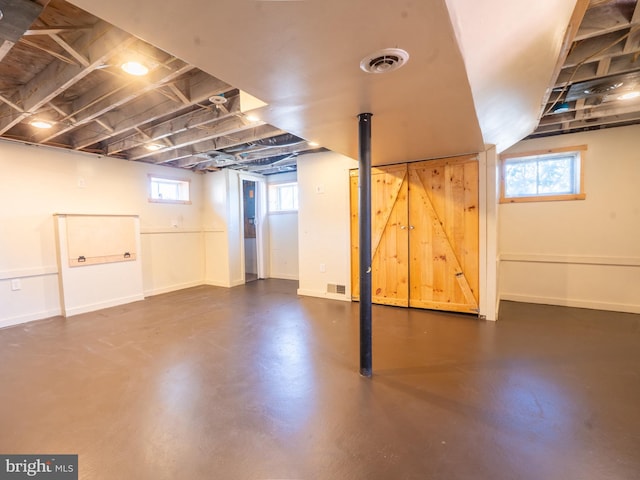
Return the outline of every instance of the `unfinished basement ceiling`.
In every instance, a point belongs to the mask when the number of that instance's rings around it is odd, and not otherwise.
[[[276,173],[295,169],[295,158],[299,153],[319,150],[302,139],[252,117],[250,112],[262,103],[246,93],[62,0],[36,3],[26,0],[2,0],[0,4],[3,14],[0,23],[0,133],[3,138],[106,155],[124,159],[205,171],[232,168],[263,173]],[[125,73],[120,66],[130,59],[136,59],[149,68],[148,74],[138,77]],[[45,122],[50,128],[35,128],[33,121]]]
[[[640,123],[640,8],[635,0],[591,0],[560,71],[552,86],[552,90],[540,121],[532,137],[591,130]]]
[[[357,113],[373,112],[373,165],[411,161],[481,151],[485,144],[495,144],[500,152],[528,135],[538,136],[640,122],[639,99],[622,101],[608,86],[618,84],[627,94],[637,82],[639,39],[637,0],[584,0],[561,2],[554,0],[488,0],[479,3],[462,0],[399,1],[373,0],[297,0],[237,0],[166,2],[151,0],[72,0],[0,0],[4,16],[0,23],[0,135],[6,139],[50,145],[131,160],[204,171],[234,168],[269,174],[294,170],[299,154],[329,149],[357,159]],[[380,76],[360,70],[360,60],[376,51],[388,47],[406,49],[410,58],[401,69]],[[119,67],[132,53],[150,67],[145,77],[131,77]],[[36,119],[51,121],[52,128],[37,131],[30,123]],[[567,102],[569,110],[558,114],[555,106]]]

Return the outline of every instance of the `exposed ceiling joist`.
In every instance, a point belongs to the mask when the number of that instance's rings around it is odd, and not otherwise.
[[[603,0],[596,2],[592,0],[581,24],[569,54],[555,82],[553,90],[537,128],[532,136],[572,132],[635,123],[639,117],[634,113],[640,110],[640,103],[634,95],[640,96],[640,11],[637,0]]]
[[[75,117],[75,122],[66,122],[69,118],[64,118],[59,121],[53,130],[36,137],[38,141],[47,142],[59,135],[65,133],[74,128],[92,121],[101,116],[118,108],[172,80],[192,70],[194,67],[179,61],[166,68],[159,68],[151,72],[149,81],[141,87],[139,81],[125,81],[126,83],[118,85],[110,78],[103,82],[102,87],[88,92],[72,102],[72,112],[68,115]],[[134,112],[122,112],[121,116],[129,114]],[[89,145],[95,142],[89,141]]]
[[[485,92],[517,91],[532,65],[551,64],[539,84],[550,88],[532,103],[533,110],[544,103],[536,136],[639,122],[640,102],[618,100],[622,93],[632,93],[634,75],[640,72],[640,9],[636,0],[578,0],[567,29],[540,12],[558,11],[568,20],[572,7],[541,3],[536,22],[553,34],[554,42],[536,37],[544,45],[535,59],[559,57],[550,82],[552,62],[537,62],[514,51],[503,51],[505,59],[487,76],[487,62],[476,57],[462,58],[457,48],[428,50],[423,45],[445,45],[454,35],[465,55],[486,32],[482,29],[474,30],[482,9],[462,0],[407,5],[401,25],[429,25],[429,35],[421,35],[420,28],[400,29],[395,21],[383,37],[413,48],[407,68],[384,77],[372,76],[346,65],[346,58],[333,53],[345,43],[342,35],[327,37],[325,30],[312,22],[285,23],[271,4],[227,4],[216,9],[226,20],[215,33],[228,32],[240,16],[260,28],[262,41],[246,40],[222,49],[203,33],[196,44],[186,44],[172,31],[157,37],[158,26],[148,18],[130,24],[132,7],[123,0],[89,3],[86,7],[112,13],[112,21],[136,29],[133,33],[171,46],[171,54],[113,26],[64,0],[2,0],[3,4],[32,10],[4,32],[0,22],[0,136],[8,139],[58,146],[132,160],[203,171],[230,168],[271,173],[293,169],[298,154],[318,150],[299,136],[326,137],[334,150],[348,154],[354,151],[353,129],[356,115],[362,108],[374,109],[377,147],[379,158],[413,159],[419,152],[435,152],[428,145],[448,145],[443,150],[460,148],[460,137],[465,137],[467,145],[483,143],[476,120],[497,117],[495,100]],[[181,30],[186,25],[198,30],[200,19],[169,4],[143,0],[135,9],[153,9],[153,16]],[[510,38],[511,24],[499,22],[518,10],[514,2],[491,0],[492,5],[505,7],[491,17],[503,37]],[[268,106],[258,100],[248,107],[240,100],[247,93],[210,75],[219,69],[225,77],[241,83],[273,104]],[[135,56],[150,70],[144,77],[131,77],[119,67]],[[274,57],[274,43],[284,32],[306,39],[309,45],[278,44]],[[334,2],[342,17],[361,23],[353,4]],[[357,52],[349,50],[355,59],[372,49],[366,35],[358,39]],[[505,123],[481,122],[485,142]],[[325,9],[304,1],[300,9],[325,19]],[[36,130],[28,123],[38,116],[52,124],[48,130]],[[267,119],[298,134],[292,135],[263,121]],[[609,93],[604,82],[624,83]],[[587,82],[594,81],[595,93],[585,93]],[[493,52],[502,46],[497,42],[484,49]],[[456,75],[458,67],[466,69],[462,81]],[[477,115],[462,131],[463,120]],[[563,48],[556,41],[564,31]],[[477,99],[472,103],[469,81]],[[257,114],[258,120],[248,118],[251,110]],[[270,22],[270,29],[263,29],[265,19]],[[525,134],[534,124],[528,119]],[[387,17],[394,9],[384,6]],[[203,11],[211,7],[200,0]],[[554,112],[561,105],[565,113]]]

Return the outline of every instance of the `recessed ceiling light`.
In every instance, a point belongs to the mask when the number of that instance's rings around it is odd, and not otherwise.
[[[246,119],[250,122],[257,122],[261,120],[256,116],[251,114],[250,114],[248,115],[246,115]]]
[[[42,120],[34,120],[30,122],[31,126],[41,129],[48,129],[52,127],[52,123]]]
[[[309,141],[308,144],[309,146],[314,147],[318,147],[319,145],[319,143],[314,141]]]
[[[131,75],[137,76],[141,76],[146,75],[149,71],[148,67],[139,62],[135,61],[128,61],[121,65],[122,70]]]
[[[155,151],[159,150],[163,148],[163,145],[155,144],[148,144],[144,146],[146,147],[145,148],[150,151]]]
[[[617,98],[620,100],[628,100],[640,97],[640,91],[634,91],[623,94]]]

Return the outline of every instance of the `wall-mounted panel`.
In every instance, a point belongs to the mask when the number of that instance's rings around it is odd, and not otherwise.
[[[130,247],[134,254],[140,251],[140,229],[138,216],[124,215],[87,215],[55,214],[55,219],[61,307],[63,315],[69,316],[127,303],[144,299],[141,262],[139,257],[113,261],[114,255],[108,255],[119,249]],[[69,259],[73,257],[77,260],[78,256],[84,256],[88,259],[95,259],[91,262],[70,264]],[[89,227],[93,228],[95,233],[103,233],[105,238],[86,232]],[[115,231],[107,233],[111,226]],[[112,239],[113,244],[106,245]],[[78,252],[87,252],[86,256]]]

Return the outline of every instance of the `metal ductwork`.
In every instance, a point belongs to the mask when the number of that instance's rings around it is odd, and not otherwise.
[[[252,141],[251,143],[257,146],[272,147],[277,147],[294,145],[298,143],[304,142],[304,140],[294,135],[286,133],[288,134],[279,135],[274,137]]]

